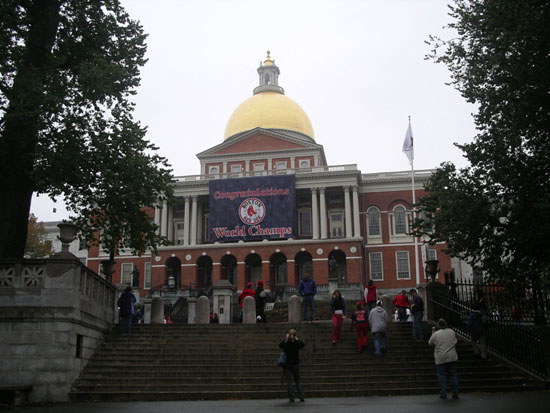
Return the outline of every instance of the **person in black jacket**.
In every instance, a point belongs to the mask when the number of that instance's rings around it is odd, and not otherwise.
[[[293,377],[296,387],[298,396],[301,402],[305,402],[305,397],[301,387],[299,364],[300,361],[299,356],[299,350],[304,347],[305,343],[296,336],[296,329],[290,329],[285,338],[279,345],[279,346],[286,354],[287,361],[284,371],[287,382],[287,389],[289,397],[289,402],[294,402],[294,395],[292,383]]]

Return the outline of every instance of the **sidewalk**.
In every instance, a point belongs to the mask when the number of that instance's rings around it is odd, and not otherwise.
[[[72,413],[76,411],[80,413],[154,413],[209,412],[232,412],[236,413],[249,412],[285,412],[289,411],[334,413],[336,411],[350,412],[403,413],[431,413],[446,411],[474,413],[516,413],[522,411],[543,411],[545,406],[550,406],[550,391],[538,392],[500,393],[473,393],[461,395],[460,400],[440,400],[437,395],[353,398],[329,398],[307,399],[305,403],[290,403],[286,400],[246,400],[151,402],[89,403],[80,403],[17,408],[13,410],[17,412],[38,413]]]

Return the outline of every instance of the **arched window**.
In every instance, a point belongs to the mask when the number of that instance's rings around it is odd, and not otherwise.
[[[405,208],[402,206],[398,206],[394,208],[394,230],[396,235],[406,234],[407,230],[406,219],[406,215]]]
[[[367,213],[368,219],[367,223],[368,229],[368,236],[377,237],[381,235],[380,218],[380,212],[378,208],[374,206],[368,207]]]

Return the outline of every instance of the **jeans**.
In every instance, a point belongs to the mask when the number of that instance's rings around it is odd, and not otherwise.
[[[121,316],[120,321],[120,334],[122,335],[127,334],[131,334],[132,318],[134,317],[130,314],[131,315],[127,315]]]
[[[413,314],[413,319],[412,334],[413,338],[417,339],[418,340],[423,340],[424,338],[423,330],[422,326],[423,312],[420,312]]]
[[[303,320],[306,321],[314,321],[314,296],[310,295],[304,295],[303,298]],[[308,317],[308,307],[309,309],[309,320]]]
[[[356,324],[357,340],[357,344],[358,352],[361,352],[363,348],[367,346],[367,336],[368,326],[365,322],[365,324]]]
[[[398,314],[398,321],[401,322],[406,322],[407,320],[407,308],[405,307],[399,307],[397,308]]]
[[[293,390],[292,379],[296,384],[297,393],[300,400],[304,400],[304,394],[302,390],[302,385],[301,385],[299,365],[293,365],[287,364],[284,370],[285,375],[287,383],[287,388],[289,400],[294,400],[295,395]]]
[[[384,331],[382,332],[375,332],[373,333],[374,341],[375,354],[376,356],[380,356],[381,354],[381,350],[386,348],[386,332]]]
[[[447,396],[446,384],[447,378],[449,379],[452,392],[454,396],[458,396],[458,380],[456,370],[456,362],[451,362],[447,363],[436,365],[436,369],[440,388],[440,394],[443,398]]]
[[[343,324],[343,315],[339,314],[341,315],[332,314],[332,323],[333,327],[332,336],[332,343],[340,341],[341,336],[341,332]]]

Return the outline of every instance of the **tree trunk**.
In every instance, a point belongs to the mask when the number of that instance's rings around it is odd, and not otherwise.
[[[25,39],[24,57],[19,63],[9,95],[10,102],[3,117],[4,128],[0,141],[0,186],[3,192],[3,197],[0,207],[0,213],[3,221],[0,227],[0,258],[22,258],[24,254],[28,219],[32,194],[35,188],[33,181],[33,170],[37,158],[36,151],[41,124],[40,118],[44,108],[45,98],[44,83],[51,64],[51,51],[54,44],[58,28],[60,4],[59,0],[32,1],[28,11],[28,15],[30,22],[28,35]]]

